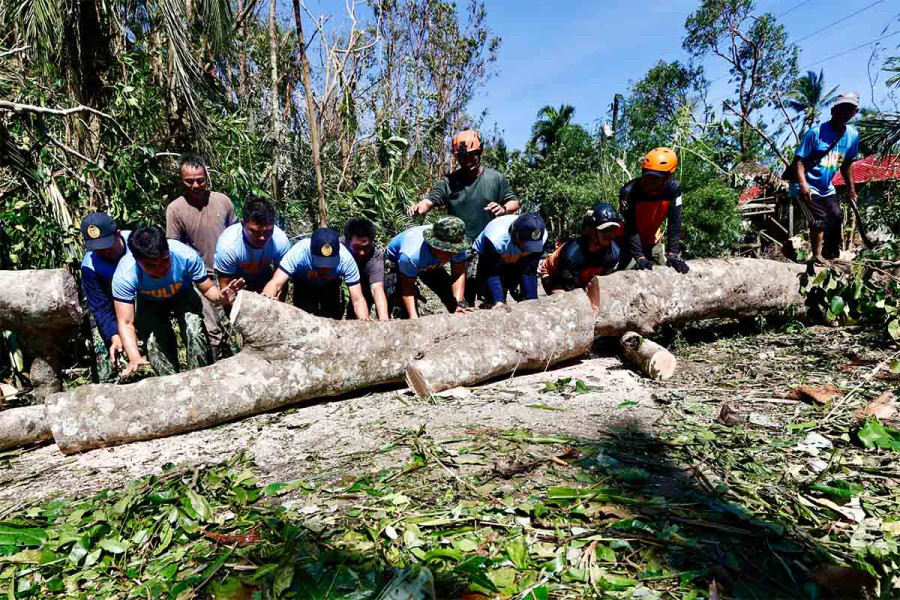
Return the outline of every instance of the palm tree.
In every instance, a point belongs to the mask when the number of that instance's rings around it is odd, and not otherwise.
[[[795,81],[791,90],[786,94],[787,100],[786,105],[799,114],[795,118],[802,123],[802,130],[801,134],[814,125],[824,110],[836,97],[837,86],[825,93],[824,71],[820,70],[818,74],[811,70]]]
[[[531,142],[540,150],[542,154],[546,154],[559,140],[563,130],[570,126],[575,109],[571,105],[563,104],[557,109],[547,104],[537,112],[537,121],[533,124]]]

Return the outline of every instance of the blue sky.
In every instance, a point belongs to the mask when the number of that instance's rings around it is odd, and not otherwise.
[[[471,106],[472,114],[488,111],[482,128],[489,131],[496,122],[511,148],[524,148],[537,112],[544,105],[572,104],[576,109],[575,121],[591,128],[606,119],[614,93],[626,93],[630,81],[640,79],[659,59],[688,61],[681,47],[686,17],[697,8],[700,0],[670,0],[648,3],[627,0],[486,0],[489,27],[503,40],[497,65],[497,75],[480,91]],[[900,1],[890,0],[757,0],[757,11],[780,15],[795,7],[781,19],[793,40],[798,40],[861,9],[867,9],[848,20],[800,42],[802,68],[890,33],[897,34],[880,42],[887,55],[900,45]],[[873,43],[863,48],[810,68],[825,70],[826,84],[859,92],[866,107],[874,103],[866,69]],[[306,0],[311,13],[335,15],[330,25],[341,25],[344,13],[343,0]],[[733,90],[725,77],[714,81],[708,98],[717,104]],[[713,57],[704,62],[708,79],[714,80],[727,72],[724,62]],[[883,102],[886,91],[883,74],[874,91],[874,102]],[[281,18],[293,20],[289,3],[283,0],[278,8]],[[361,6],[360,15],[371,14]],[[462,6],[467,0],[456,0]]]
[[[474,102],[473,111],[488,110],[484,129],[497,122],[509,146],[520,149],[526,142],[537,111],[544,105],[572,104],[576,109],[575,121],[590,126],[606,119],[614,93],[626,93],[629,81],[640,79],[659,59],[687,61],[681,46],[686,18],[700,3],[696,0],[672,0],[647,4],[628,0],[567,0],[551,2],[544,0],[487,0],[488,22],[503,42],[498,63],[499,72]],[[882,36],[884,28],[891,24],[888,33],[900,31],[897,16],[900,9],[896,0],[884,0],[853,18],[801,42],[801,67]],[[785,15],[783,20],[792,39],[799,39],[869,5],[877,0],[814,0]],[[865,106],[873,101],[866,69],[872,45],[813,67],[825,69],[826,84],[859,91]],[[758,0],[757,9],[778,15],[799,4],[803,0]],[[726,73],[724,62],[711,57],[704,63],[709,80]],[[712,84],[709,100],[723,97],[732,89],[725,77]],[[895,49],[900,42],[900,33],[881,42],[889,49]],[[885,92],[883,81],[875,88],[875,100],[882,100]]]

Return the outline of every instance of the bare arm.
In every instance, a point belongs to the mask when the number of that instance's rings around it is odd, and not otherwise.
[[[796,163],[796,167],[799,186],[799,198],[805,202],[811,202],[811,192],[806,177],[806,171],[802,160],[798,160]]]
[[[243,278],[238,278],[230,281],[227,287],[220,288],[212,283],[212,279],[207,279],[200,283],[196,284],[199,291],[211,302],[225,306],[230,305],[236,297],[238,291],[244,286],[245,282]]]
[[[857,193],[855,189],[855,184],[852,175],[853,164],[852,160],[845,160],[840,167],[840,171],[848,187],[847,192],[848,199],[851,201],[855,201],[857,197]]]
[[[275,273],[270,281],[266,285],[263,290],[263,295],[276,300],[280,297],[289,279],[289,275],[280,269],[276,269]]]
[[[135,326],[135,305],[131,303],[123,302],[115,300],[114,305],[116,316],[118,329],[124,350],[128,358],[128,365],[121,375],[124,377],[129,375],[135,371],[141,366],[148,363],[140,354]]]
[[[409,217],[418,216],[423,216],[427,214],[434,206],[433,202],[427,199],[424,199],[409,207],[407,213]]]
[[[451,275],[452,281],[451,286],[451,290],[457,302],[463,302],[465,297],[466,267],[466,262],[451,263]],[[466,310],[458,307],[456,312],[463,312]]]
[[[356,318],[361,321],[369,321],[369,310],[363,293],[361,284],[358,283],[348,287],[350,298]]]
[[[400,287],[401,299],[408,315],[410,319],[416,319],[418,318],[415,299],[416,290],[415,286],[416,278],[410,277],[401,274],[399,275],[400,283]]]
[[[388,321],[390,317],[387,298],[383,282],[372,283],[370,287],[374,301],[377,315],[379,321]]]

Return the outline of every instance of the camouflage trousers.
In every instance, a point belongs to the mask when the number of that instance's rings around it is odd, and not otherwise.
[[[96,360],[98,377],[99,383],[115,383],[118,378],[118,370],[112,364],[107,344],[104,341],[96,325],[92,325],[91,329],[92,333],[92,339]]]
[[[210,347],[204,323],[203,306],[198,293],[194,290],[188,290],[169,300],[160,302],[138,300],[136,311],[136,326],[138,337],[145,345],[148,360],[158,376],[175,374],[181,370],[176,333],[173,324],[173,320],[177,325],[185,347],[186,369],[193,369],[210,365]]]

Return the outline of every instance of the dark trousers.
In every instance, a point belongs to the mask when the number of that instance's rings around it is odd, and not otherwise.
[[[811,228],[823,230],[824,240],[822,253],[824,258],[831,259],[840,258],[843,218],[844,214],[837,194],[831,194],[827,196],[812,196],[812,201],[808,203],[798,199],[799,204],[804,213]]]
[[[476,283],[479,296],[491,304],[498,302],[506,302],[507,294],[511,295],[517,302],[523,301],[525,297],[525,290],[522,286],[523,276],[530,276],[537,277],[537,270],[541,255],[525,256],[515,263],[500,263],[490,264],[485,260],[479,261],[476,279]],[[487,278],[499,275],[502,288],[503,296],[500,300],[493,297]]]
[[[371,291],[371,285],[365,280],[361,280],[360,284],[362,293],[365,300],[368,313],[371,313],[374,303],[374,298]],[[348,297],[346,304],[345,319],[352,320],[357,318],[353,307],[353,303]]]
[[[457,302],[452,291],[452,278],[444,266],[436,269],[421,271],[418,276],[418,281],[424,284],[436,294],[449,312],[456,312]],[[385,265],[385,289],[389,303],[389,312],[393,315],[396,311],[403,318],[409,318],[401,299],[399,271],[395,262],[387,261]],[[416,290],[418,308],[418,290]]]
[[[316,285],[305,283],[299,283],[294,279],[293,305],[306,312],[314,315],[339,320],[343,316],[344,301],[342,285],[340,280],[323,284]]]
[[[172,325],[173,318],[178,325],[185,345],[187,369],[195,369],[210,364],[210,346],[205,327],[203,307],[200,294],[192,288],[166,300],[145,300],[139,297],[136,304],[135,329],[140,340],[145,342],[147,350],[147,357],[158,376],[175,374],[181,370],[176,335]]]

